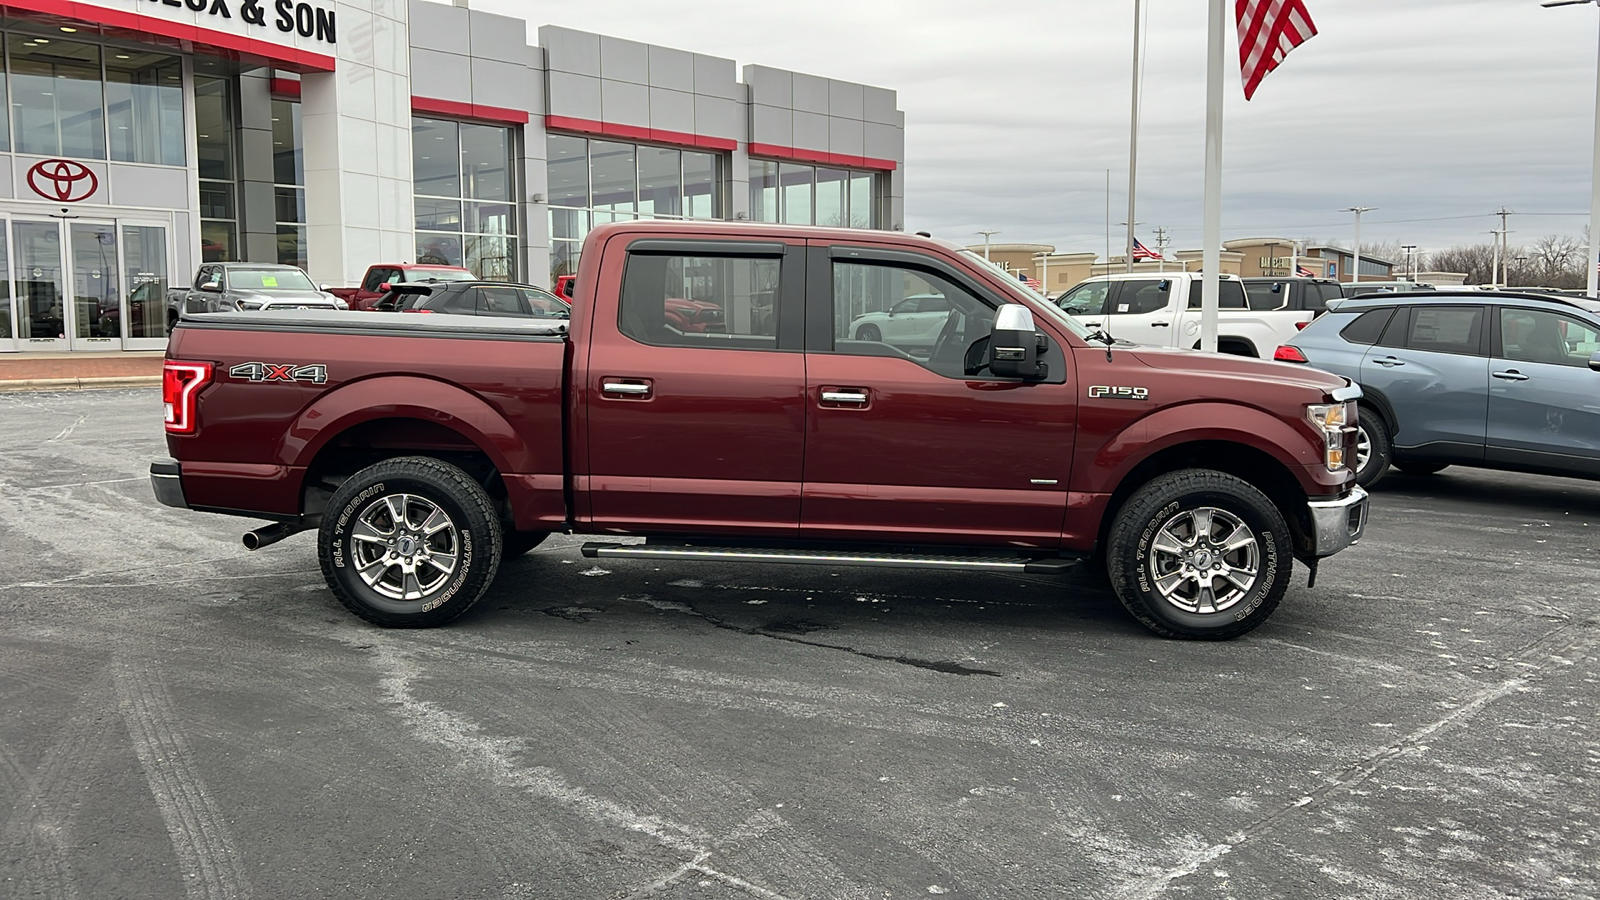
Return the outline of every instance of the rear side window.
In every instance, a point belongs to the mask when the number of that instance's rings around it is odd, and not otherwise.
[[[639,342],[651,345],[753,350],[776,350],[777,344],[776,300],[780,283],[780,258],[673,255],[630,253],[624,275],[619,324],[621,332]]]
[[[1339,285],[1330,283],[1308,283],[1306,287],[1304,308],[1309,310],[1320,311],[1326,310],[1328,301],[1343,299],[1344,293]]]
[[[1372,345],[1377,343],[1394,311],[1393,307],[1365,311],[1340,332],[1344,340],[1355,344]]]
[[[1247,298],[1250,309],[1259,311],[1283,309],[1288,305],[1292,289],[1292,282],[1252,282],[1247,285]]]
[[[1484,315],[1482,307],[1419,306],[1414,309],[1405,347],[1414,350],[1476,356],[1480,350]]]
[[[1159,280],[1131,280],[1118,283],[1118,289],[1112,298],[1110,313],[1130,315],[1154,313],[1166,309],[1170,303],[1172,282],[1169,278]]]
[[[464,290],[457,290],[449,292],[437,306],[442,311],[464,314],[476,314],[479,304],[476,289],[469,288]],[[428,292],[420,295],[415,305],[420,306],[426,305],[432,294]]]
[[[1228,310],[1241,310],[1250,308],[1242,282],[1231,280],[1220,280],[1219,285],[1219,309]],[[1188,308],[1197,310],[1201,308],[1203,284],[1199,279],[1191,284]]]

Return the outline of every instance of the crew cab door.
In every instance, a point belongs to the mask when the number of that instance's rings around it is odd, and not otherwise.
[[[801,327],[805,270],[803,247],[769,241],[659,239],[623,234],[606,242],[590,326],[587,368],[575,368],[587,439],[578,449],[588,462],[578,467],[579,518],[620,533],[661,531],[792,537],[798,532],[805,418],[805,377]],[[673,325],[666,309],[683,303],[722,311],[720,330],[687,330]]]
[[[1391,319],[1377,345],[1369,348],[1361,363],[1360,384],[1381,394],[1388,402],[1399,426],[1391,439],[1397,448],[1428,448],[1428,454],[1468,462],[1483,461],[1488,410],[1489,360],[1487,356],[1487,324],[1485,307],[1477,305],[1450,306],[1427,304],[1400,308]]]
[[[1157,278],[1121,280],[1117,282],[1117,289],[1109,298],[1103,328],[1116,338],[1140,344],[1160,346],[1173,346],[1175,330],[1181,309],[1182,300],[1180,286],[1183,282],[1170,278]]]
[[[809,251],[806,317],[806,405],[810,424],[806,440],[801,536],[810,538],[1059,548],[1077,414],[1068,353],[1053,336],[1047,354],[1048,378],[1033,383],[991,376],[986,369],[968,375],[968,351],[991,334],[996,308],[1006,300],[957,265],[921,253],[814,242]],[[918,296],[919,310],[930,295],[949,308],[933,340],[858,339],[850,323]]]

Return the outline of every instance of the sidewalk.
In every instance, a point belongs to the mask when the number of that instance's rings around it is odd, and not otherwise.
[[[160,387],[164,351],[114,351],[110,352],[42,352],[0,353],[0,391],[75,390],[100,388]]]

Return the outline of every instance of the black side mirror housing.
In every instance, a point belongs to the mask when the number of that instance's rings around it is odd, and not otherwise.
[[[1046,368],[1039,360],[1041,340],[1031,310],[1019,304],[1009,304],[1000,308],[991,334],[990,345],[990,371],[997,376],[1036,380],[1046,377]]]
[[[1600,351],[1593,352],[1588,362],[1589,369],[1600,372]]]

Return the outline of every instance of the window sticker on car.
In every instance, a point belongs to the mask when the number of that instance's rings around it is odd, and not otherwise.
[[[1124,303],[1117,305],[1117,313],[1125,313],[1129,311],[1129,304]]]
[[[276,276],[262,276],[262,283],[264,287],[271,288],[278,287],[278,281]]]
[[[302,381],[320,385],[327,383],[327,368],[325,364],[302,365],[290,364],[275,364],[259,362],[248,362],[232,366],[228,372],[230,377],[249,381],[253,383]]]

